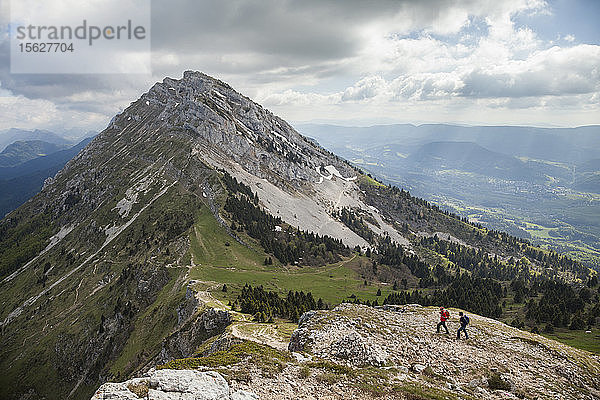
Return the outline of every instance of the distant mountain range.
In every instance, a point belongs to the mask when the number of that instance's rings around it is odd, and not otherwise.
[[[543,175],[537,173],[528,168],[527,164],[515,157],[489,150],[473,142],[449,142],[445,141],[428,143],[421,146],[407,157],[398,160],[408,166],[412,165],[425,169],[454,169],[477,173],[504,179],[513,179],[517,178],[521,180],[535,181],[543,179]]]
[[[20,141],[10,144],[0,155],[0,216],[4,216],[33,196],[41,189],[46,179],[55,175],[71,159],[93,139],[91,137],[85,139],[73,146],[46,142],[37,140],[29,141]]]
[[[7,146],[0,154],[0,167],[8,167],[17,165],[32,159],[54,153],[72,146],[68,144],[58,144],[37,140],[31,140],[29,141],[17,141]]]
[[[59,132],[37,129],[33,130],[29,130],[14,128],[9,128],[11,129],[0,130],[0,151],[4,151],[6,147],[16,142],[23,141],[40,141],[57,145],[68,146],[72,146],[84,139],[84,138],[94,136],[98,132],[90,131],[85,131],[78,129],[67,129]]]
[[[575,128],[545,128],[510,126],[464,126],[441,124],[426,124],[417,126],[409,124],[383,125],[367,127],[348,127],[332,125],[308,124],[298,124],[296,128],[328,147],[347,148],[365,151],[383,144],[390,145],[398,145],[407,150],[415,146],[437,141],[454,142],[473,142],[483,147],[506,155],[578,164],[597,158],[600,151],[600,126],[586,126]]]
[[[447,209],[493,228],[507,231],[517,236],[534,240],[538,244],[551,246],[598,267],[600,263],[600,138],[600,126],[588,126],[576,128],[492,127],[473,127],[437,124],[427,125],[389,125],[366,127],[348,127],[329,125],[304,124],[296,126],[300,132],[314,139],[329,150],[350,160],[355,164],[391,183],[398,185]]]
[[[48,143],[59,145],[68,145],[73,144],[71,140],[67,139],[56,133],[45,130],[25,130],[14,128],[0,131],[0,150],[4,151],[7,146],[18,141],[42,141]]]

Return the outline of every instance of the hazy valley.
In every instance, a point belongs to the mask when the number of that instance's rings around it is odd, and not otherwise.
[[[321,125],[299,125],[299,131],[315,139],[325,147],[379,177],[385,182],[404,187],[413,194],[431,201],[450,211],[491,228],[501,230],[572,256],[595,268],[600,267],[600,165],[597,158],[600,153],[599,126],[593,126],[570,129],[552,129],[524,127],[466,127],[447,125],[396,125],[355,128]]]

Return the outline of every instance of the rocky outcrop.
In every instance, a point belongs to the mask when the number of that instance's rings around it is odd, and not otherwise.
[[[375,366],[384,366],[388,357],[387,353],[367,335],[360,334],[351,324],[347,324],[343,321],[337,321],[334,328],[320,331],[314,329],[314,318],[319,316],[316,311],[310,311],[302,316],[299,322],[299,327],[292,335],[288,349],[293,352],[308,351],[322,358],[334,359],[351,365],[360,366],[370,365]]]
[[[190,357],[194,352],[203,342],[209,338],[223,333],[232,320],[229,312],[212,308],[209,308],[199,313],[196,317],[184,323],[182,327],[164,340],[160,354],[152,361],[151,365],[167,363],[171,359]]]
[[[189,370],[176,370],[164,369],[150,371],[146,376],[119,383],[107,383],[101,386],[92,397],[92,400],[136,400],[140,399],[165,400],[251,400],[259,399],[256,395],[250,392],[241,390],[237,391],[231,390],[226,380],[218,372],[210,371],[204,372]]]
[[[332,400],[417,399],[513,399],[542,400],[566,399],[595,400],[600,398],[600,361],[598,357],[531,333],[524,332],[488,318],[472,315],[468,340],[458,340],[453,336],[435,333],[438,308],[415,305],[371,307],[349,304],[343,304],[333,309],[306,312],[300,319],[299,327],[292,335],[289,345],[290,352],[236,338],[227,332],[215,339],[192,358],[181,360],[164,366],[170,368],[192,368],[184,371],[168,370],[150,371],[144,376],[121,383],[105,384],[95,395],[105,394],[107,399],[134,399],[133,395],[155,399],[236,399],[301,400],[328,399]],[[450,329],[457,328],[456,310],[451,310],[452,317],[448,323]],[[226,383],[219,373],[227,377]]]
[[[119,133],[133,123],[152,116],[148,128],[158,125],[189,137],[194,141],[195,151],[211,164],[222,166],[233,161],[255,176],[276,181],[283,186],[292,185],[300,187],[307,182],[316,182],[320,176],[316,169],[322,165],[335,165],[344,177],[353,173],[351,167],[340,159],[311,142],[299,134],[286,122],[235,90],[225,83],[199,72],[186,71],[180,80],[168,78],[155,85],[129,108],[114,118],[110,125],[101,135],[107,136]]]
[[[233,345],[243,343],[244,339],[239,338],[234,336],[229,332],[225,332],[211,343],[210,345],[201,352],[200,356],[206,356],[214,353],[220,351],[226,351],[232,347]]]

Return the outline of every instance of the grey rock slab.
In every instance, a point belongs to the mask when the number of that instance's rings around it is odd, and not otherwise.
[[[91,400],[136,400],[140,398],[129,388],[143,386],[147,389],[148,397],[153,400],[254,400],[259,399],[254,393],[242,390],[232,392],[226,380],[218,372],[212,371],[203,372],[195,370],[178,370],[165,369],[161,370],[150,370],[147,376],[118,383],[106,383],[99,388]]]

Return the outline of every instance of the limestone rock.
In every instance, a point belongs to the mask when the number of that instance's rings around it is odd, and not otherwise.
[[[257,400],[259,399],[257,395],[251,392],[242,390],[240,390],[235,392],[230,396],[231,400]]]
[[[99,388],[91,400],[136,400],[147,397],[153,400],[255,400],[259,399],[254,393],[247,391],[232,391],[223,376],[213,371],[202,372],[194,370],[176,370],[165,369],[161,370],[151,370],[146,377],[132,379],[121,383],[106,383]]]
[[[336,358],[344,360],[347,360],[353,364],[362,366],[365,365],[381,366],[385,364],[387,356],[377,344],[370,343],[368,339],[361,336],[355,332],[351,332],[351,333],[330,344],[330,354]]]

